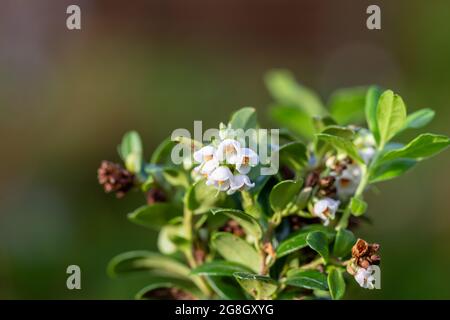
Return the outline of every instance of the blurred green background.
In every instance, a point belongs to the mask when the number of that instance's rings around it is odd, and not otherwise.
[[[0,11],[0,134],[2,141],[0,165],[0,298],[89,299],[132,298],[135,292],[147,284],[145,275],[110,280],[105,273],[106,264],[111,257],[125,250],[154,248],[155,235],[127,221],[125,214],[145,201],[140,195],[133,194],[120,201],[104,193],[96,180],[96,169],[103,158],[117,161],[116,146],[125,130],[136,129],[142,134],[148,157],[156,145],[176,128],[192,129],[194,120],[203,120],[206,129],[227,120],[230,112],[240,107],[250,105],[257,108],[262,124],[275,126],[267,117],[267,106],[271,101],[262,79],[267,70],[277,67],[291,68],[299,81],[317,90],[325,100],[335,88],[375,83],[395,90],[404,98],[410,111],[429,106],[437,111],[437,117],[427,130],[449,135],[450,105],[450,4],[447,0],[423,1],[375,1],[382,10],[382,31],[368,31],[365,25],[367,7],[373,1],[289,1],[285,0],[169,1],[37,1],[5,0]],[[374,224],[361,227],[359,236],[382,245],[382,290],[369,291],[358,288],[352,280],[346,298],[450,298],[450,199],[449,195],[450,153],[446,152],[426,162],[399,179],[381,184],[379,193],[368,195],[369,212]],[[82,11],[82,31],[68,31],[65,26],[66,7],[75,2]],[[78,264],[82,271],[82,290],[66,290],[66,266]]]

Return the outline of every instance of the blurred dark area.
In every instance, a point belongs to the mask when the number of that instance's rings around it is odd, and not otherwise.
[[[155,234],[127,221],[126,213],[145,202],[139,194],[131,194],[120,200],[105,194],[96,181],[96,170],[103,159],[118,161],[116,147],[125,131],[132,129],[139,131],[145,143],[145,156],[149,157],[154,148],[176,128],[192,129],[194,120],[203,120],[205,128],[218,126],[233,110],[250,105],[258,109],[261,124],[274,127],[267,117],[267,106],[271,101],[263,82],[264,73],[273,68],[289,68],[300,82],[318,91],[325,102],[334,89],[359,85],[378,84],[402,94],[410,112],[426,106],[437,111],[437,117],[426,130],[449,135],[450,105],[450,2],[445,0],[426,1],[289,1],[285,0],[217,1],[198,0],[118,1],[43,1],[3,0],[0,15],[0,135],[2,139],[0,182],[0,298],[7,299],[127,299],[147,284],[145,275],[111,280],[105,272],[108,259],[124,250],[155,249]],[[449,195],[450,153],[446,152],[418,167],[399,179],[379,185],[379,191],[368,194],[370,224],[363,225],[358,236],[381,244],[382,264],[382,290],[361,290],[352,279],[346,298],[450,299],[450,199]],[[79,4],[82,12],[82,30],[66,29],[66,9],[69,4]],[[82,290],[66,289],[66,266],[78,264],[82,271]],[[366,7],[378,3],[382,14],[382,30],[366,29]],[[405,134],[402,138],[406,142],[411,135]]]

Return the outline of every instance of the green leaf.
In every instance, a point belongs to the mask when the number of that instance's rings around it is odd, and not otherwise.
[[[170,295],[162,297],[160,296],[160,289],[166,289],[177,288],[181,290],[191,294],[200,299],[202,296],[201,292],[194,286],[192,282],[179,279],[175,278],[169,278],[165,281],[162,281],[153,283],[147,286],[142,289],[135,295],[135,299],[141,300],[144,299],[150,299],[148,300],[156,299],[160,300],[162,299],[166,300],[171,298]],[[157,294],[156,291],[159,291]]]
[[[236,279],[243,289],[249,293],[252,296],[257,299],[265,299],[269,298],[274,294],[278,287],[276,281],[267,276],[263,276],[249,273],[238,272],[234,274]]]
[[[366,95],[365,106],[366,122],[367,120],[368,127],[374,136],[375,140],[379,143],[379,133],[377,121],[377,108],[380,96],[381,96],[381,89],[376,86],[371,86],[368,90]]]
[[[245,107],[235,112],[232,116],[229,123],[230,124],[232,129],[243,129],[244,131],[250,129],[255,129],[257,125],[257,121],[255,109],[251,107]]]
[[[388,142],[404,127],[406,120],[406,108],[404,103],[402,99],[399,95],[394,94],[391,90],[386,90],[381,96],[377,108],[377,123],[379,131],[380,137],[380,146],[383,147]]]
[[[350,157],[354,160],[362,164],[364,163],[363,159],[360,156],[358,152],[356,147],[351,140],[338,136],[336,136],[328,134],[321,133],[316,135],[316,137],[320,140],[322,140],[328,143],[339,152],[347,154]]]
[[[221,276],[232,277],[235,272],[253,272],[248,268],[238,263],[227,261],[219,261],[215,260],[217,261],[206,262],[198,267],[192,270],[191,272],[196,275],[217,276]]]
[[[173,147],[177,145],[177,142],[171,140],[171,139],[167,138],[156,148],[151,157],[150,162],[152,164],[172,164],[171,158],[171,154]]]
[[[274,105],[269,109],[270,117],[277,123],[282,127],[284,127],[299,135],[308,139],[312,138],[315,132],[313,123],[311,117],[305,112],[295,107],[291,106],[278,105]]]
[[[266,74],[265,81],[269,91],[276,101],[282,104],[295,106],[305,112],[310,116],[325,115],[327,112],[322,103],[318,95],[312,90],[301,85],[296,82],[294,76],[289,71],[283,70],[274,70]]]
[[[339,229],[336,235],[336,238],[334,243],[333,252],[334,256],[341,258],[345,258],[347,256],[351,253],[351,250],[356,241],[356,239],[354,235],[351,231],[344,229]]]
[[[291,236],[282,242],[280,244],[276,250],[276,254],[277,258],[280,258],[298,250],[299,250],[307,246],[306,237],[307,239],[308,233],[306,232],[300,232]]]
[[[295,269],[288,273],[288,277],[286,279],[286,284],[292,286],[315,290],[328,290],[327,277],[326,275],[316,270],[295,270]]]
[[[185,233],[185,229],[181,223],[177,224],[168,224],[162,227],[158,235],[157,245],[160,252],[167,255],[175,253],[177,250],[181,250],[183,245],[187,245],[186,235]]]
[[[397,159],[390,161],[384,162],[381,164],[376,164],[370,171],[369,179],[369,183],[373,183],[378,182],[389,180],[401,175],[411,169],[418,161],[411,159]]]
[[[128,170],[133,173],[139,173],[141,169],[142,163],[142,158],[143,152],[142,143],[139,134],[135,131],[130,131],[125,134],[123,138],[121,143],[118,148],[119,154],[124,162],[127,169]]]
[[[149,164],[145,166],[145,172],[152,175],[159,176],[163,177],[165,181],[167,181],[170,185],[175,186],[180,186],[186,188],[188,188],[190,185],[189,179],[186,172],[176,167],[170,166],[165,166],[153,164]]]
[[[329,106],[330,112],[332,116],[338,123],[343,125],[361,123],[364,119],[365,113],[364,106],[365,108],[366,96],[367,88],[363,87],[357,87],[353,88],[347,88],[338,90],[333,93],[330,99]]]
[[[210,286],[214,291],[221,299],[230,300],[243,300],[247,299],[241,288],[237,282],[235,278],[215,276],[206,276],[207,281]]]
[[[328,243],[328,239],[325,233],[319,231],[315,231],[308,234],[306,238],[306,242],[310,247],[321,255],[326,263],[328,262],[329,256]]]
[[[290,167],[296,171],[298,171],[305,167],[308,161],[307,150],[306,146],[301,142],[293,142],[282,145],[278,150],[279,162],[286,165]]]
[[[150,271],[157,275],[175,277],[189,280],[190,270],[187,266],[173,259],[163,255],[146,251],[132,251],[130,252],[122,253],[112,259],[108,266],[108,274],[114,277],[123,274],[140,271]]]
[[[360,216],[364,214],[367,209],[367,203],[363,200],[361,198],[353,197],[351,198],[350,207],[351,211],[354,216]]]
[[[321,134],[325,134],[333,136],[341,137],[341,138],[350,140],[354,138],[354,131],[345,127],[337,126],[335,124],[324,129],[321,133]],[[332,145],[328,142],[322,139],[317,139],[315,146],[315,149],[318,156],[323,155],[329,148],[333,148],[333,145]]]
[[[426,133],[427,134],[422,134],[417,137],[405,146],[402,148],[389,151],[382,156],[381,162],[402,158],[406,158],[413,159],[419,161],[437,154],[444,150],[448,147],[450,143],[450,139],[446,136]]]
[[[249,268],[255,272],[259,272],[261,265],[261,257],[254,248],[248,243],[244,240],[232,234],[223,232],[218,232],[213,235],[211,240],[213,246],[219,253],[223,258],[229,261],[241,264]]]
[[[341,269],[333,268],[329,271],[328,278],[328,288],[329,286],[331,296],[333,300],[338,300],[342,298],[344,296],[345,292],[345,286],[346,288],[345,282],[343,276],[343,272]]]
[[[240,210],[232,209],[226,209],[221,208],[217,209],[211,209],[212,215],[221,214],[225,215],[231,219],[235,220],[245,231],[248,234],[253,235],[256,239],[260,239],[262,236],[262,232],[261,227],[255,218],[248,214]]]
[[[155,203],[151,205],[146,205],[140,207],[134,211],[128,214],[128,219],[133,222],[140,225],[147,227],[154,230],[158,230],[170,220],[175,217],[183,215],[182,208],[170,203],[164,203]]]
[[[425,126],[432,121],[435,115],[435,113],[432,109],[426,108],[425,109],[421,109],[407,116],[405,125],[404,129],[409,128],[417,129]]]
[[[218,194],[216,189],[212,186],[208,186],[203,179],[190,186],[185,196],[188,209],[192,211],[196,214],[204,213],[220,205],[224,201],[226,196],[223,192]]]
[[[279,212],[284,210],[289,204],[294,202],[299,194],[302,183],[291,180],[286,180],[280,182],[274,186],[270,193],[269,199],[271,207],[274,212]]]

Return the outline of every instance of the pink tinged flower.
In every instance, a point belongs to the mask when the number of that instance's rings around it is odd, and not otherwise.
[[[373,275],[374,270],[370,265],[369,267],[365,269],[366,268],[359,267],[354,277],[355,279],[361,287],[368,289],[374,289],[375,287],[375,278]]]
[[[239,174],[233,177],[230,182],[230,188],[227,192],[228,194],[232,194],[236,192],[236,191],[240,191],[247,190],[255,186],[255,183],[252,183],[249,177],[245,175]]]
[[[215,148],[212,146],[205,146],[199,150],[195,152],[194,152],[193,156],[195,161],[198,163],[202,163],[213,159],[214,157],[215,152]]]
[[[259,159],[257,154],[251,149],[247,148],[243,148],[239,150],[239,151],[236,164],[236,168],[240,174],[248,174],[252,167],[254,167],[259,164]]]
[[[240,143],[236,140],[232,139],[224,139],[219,145],[216,153],[217,157],[220,162],[225,162],[228,164],[236,164],[238,157],[239,151],[241,147]]]
[[[215,186],[219,191],[225,191],[229,189],[233,175],[231,171],[228,167],[224,166],[219,166],[208,176],[208,180],[206,184]]]
[[[316,202],[313,209],[313,214],[323,220],[325,226],[329,224],[329,221],[334,219],[339,206],[340,202],[330,198],[325,198]]]

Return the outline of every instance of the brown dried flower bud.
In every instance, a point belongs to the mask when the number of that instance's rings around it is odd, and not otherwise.
[[[332,186],[333,186],[334,183],[336,179],[334,176],[327,176],[320,179],[319,182],[320,187],[324,188],[328,188]]]
[[[98,181],[103,187],[106,193],[110,193],[112,192],[116,193],[116,197],[119,198],[123,197],[129,190],[133,188],[135,180],[135,176],[130,172],[126,170],[121,166],[112,162],[103,160],[98,170]]]
[[[367,242],[361,239],[358,239],[355,245],[353,246],[352,251],[352,255],[354,258],[358,258],[363,256],[368,252],[369,246]]]
[[[367,269],[370,265],[370,262],[368,260],[364,259],[360,259],[358,265],[363,268]]]

